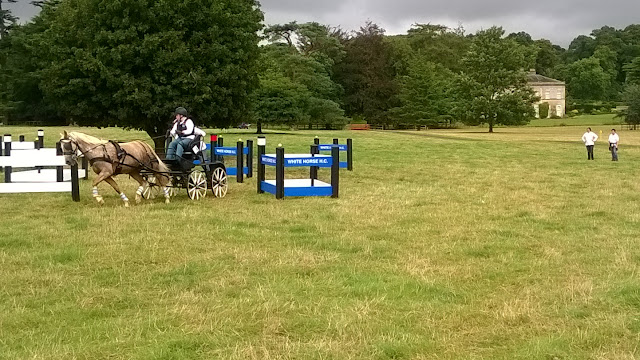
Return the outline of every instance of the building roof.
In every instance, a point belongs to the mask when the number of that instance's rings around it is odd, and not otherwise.
[[[528,83],[533,84],[541,84],[560,85],[564,85],[565,83],[561,81],[557,80],[541,75],[537,74],[536,72],[532,70],[527,75],[527,79]]]

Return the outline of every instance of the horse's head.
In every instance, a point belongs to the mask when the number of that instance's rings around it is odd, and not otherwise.
[[[65,131],[64,132],[61,137],[60,141],[62,150],[65,157],[65,161],[67,165],[73,165],[77,163],[77,159],[81,154],[77,141]]]

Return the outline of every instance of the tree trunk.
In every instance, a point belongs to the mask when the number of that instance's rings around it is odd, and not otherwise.
[[[489,123],[489,133],[493,133],[493,123]]]
[[[256,134],[263,134],[262,129],[262,123],[263,122],[259,121],[257,123],[257,129]]]

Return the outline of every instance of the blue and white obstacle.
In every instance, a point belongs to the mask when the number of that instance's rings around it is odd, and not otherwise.
[[[346,161],[340,161],[340,168],[345,168],[349,171],[353,171],[353,144],[350,138],[346,139],[346,144],[339,144],[339,139],[333,139],[333,144],[320,144],[320,141],[318,137],[315,137],[314,142],[318,149],[318,153],[324,152],[328,152],[332,150],[334,146],[338,146],[340,152],[346,152],[347,157]]]
[[[207,149],[210,150],[211,158],[215,160],[219,159],[224,162],[224,157],[236,157],[236,167],[226,167],[227,175],[236,177],[238,183],[243,183],[244,174],[248,178],[253,177],[253,140],[247,140],[247,146],[245,147],[241,139],[237,142],[235,147],[223,147],[224,139],[215,135],[211,135],[210,144],[207,145]],[[242,169],[242,171],[238,171],[238,169]]]
[[[278,147],[275,154],[265,154],[266,140],[264,137],[258,137],[258,172],[257,190],[259,194],[267,192],[275,195],[277,199],[282,199],[287,196],[330,196],[337,199],[339,192],[339,146],[333,146],[331,150],[331,155],[324,155],[315,153],[307,154],[285,154],[285,149],[281,146]],[[310,172],[311,175],[309,179],[285,179],[285,168],[291,167],[308,167],[312,169],[325,168],[331,168],[331,182],[328,183],[318,180],[313,171]],[[265,166],[271,166],[275,167],[276,173],[276,180],[265,180]]]

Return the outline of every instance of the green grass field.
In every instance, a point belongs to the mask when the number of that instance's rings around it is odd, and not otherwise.
[[[232,181],[227,198],[191,202],[183,191],[169,206],[160,199],[124,209],[117,195],[105,184],[100,187],[107,203],[101,207],[91,200],[89,182],[81,183],[82,202],[74,203],[67,194],[0,195],[0,359],[605,359],[640,359],[640,132],[621,130],[620,162],[611,162],[605,141],[610,125],[591,126],[606,137],[596,145],[596,160],[588,163],[581,139],[583,126],[499,128],[491,135],[484,128],[411,132],[288,132],[267,135],[269,149],[282,142],[288,152],[307,152],[315,134],[324,139],[354,137],[355,172],[341,172],[341,198],[289,198],[277,202],[272,195],[256,195],[255,178],[239,185]],[[115,129],[83,129],[90,134],[121,140],[144,138],[146,134]],[[35,137],[35,129],[3,127],[2,132]],[[132,199],[137,185],[123,176],[118,179]],[[47,128],[47,144],[51,147],[60,128]],[[256,135],[226,133],[227,141]],[[305,176],[304,170],[287,174]]]

